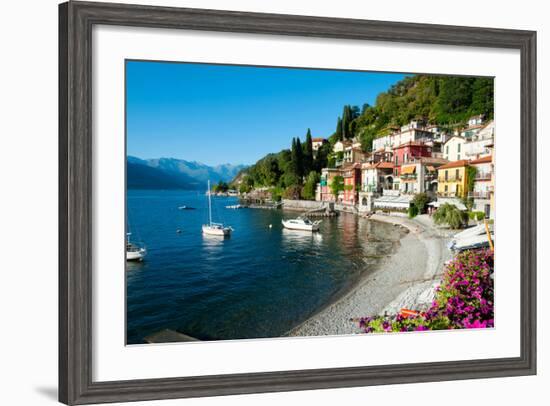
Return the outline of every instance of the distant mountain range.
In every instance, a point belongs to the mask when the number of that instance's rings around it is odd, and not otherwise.
[[[239,165],[225,164],[214,166],[209,166],[201,163],[182,160],[171,158],[164,158],[144,160],[133,156],[127,156],[127,189],[205,189],[208,179],[213,184],[220,181],[229,182],[247,165]]]

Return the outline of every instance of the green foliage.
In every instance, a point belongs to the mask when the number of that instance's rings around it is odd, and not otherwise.
[[[408,210],[408,214],[409,218],[413,218],[417,216],[419,214],[419,210],[417,206],[413,204],[413,205],[410,206]]]
[[[467,191],[471,192],[474,188],[475,178],[477,171],[476,167],[472,166],[468,166],[466,167],[467,185]]]
[[[430,201],[430,200],[429,196],[425,193],[417,193],[413,198],[412,203],[417,210],[417,214],[425,213],[427,206],[427,205]]]
[[[302,186],[300,185],[295,184],[290,186],[285,189],[283,193],[283,197],[286,199],[291,199],[295,200],[300,199],[302,191]]]
[[[308,174],[313,168],[313,152],[311,132],[308,127],[305,143],[303,145],[303,174]]]
[[[395,84],[386,92],[380,93],[377,98],[375,106],[364,105],[360,115],[353,119],[353,123],[348,126],[360,139],[364,150],[369,152],[372,148],[372,139],[388,134],[388,126],[401,126],[416,118],[426,118],[431,121],[446,125],[450,130],[465,123],[471,115],[484,114],[488,120],[493,118],[493,79],[483,78],[419,75],[409,76]]]
[[[308,175],[305,183],[301,193],[303,199],[310,200],[315,200],[315,195],[316,187],[320,180],[320,175],[314,171],[310,171],[309,175]]]
[[[447,224],[450,228],[455,229],[461,228],[468,220],[468,216],[467,212],[461,211],[454,205],[447,203],[445,203],[436,210],[433,215],[433,219],[436,224],[441,225]]]
[[[483,221],[485,217],[485,213],[482,211],[471,211],[467,214],[469,214],[469,218],[472,220]]]
[[[330,188],[333,195],[337,198],[339,193],[339,192],[344,190],[344,178],[341,176],[335,176],[332,181],[330,185]]]
[[[224,193],[228,191],[229,190],[229,186],[227,183],[220,180],[218,184],[214,185],[212,188],[213,192],[218,193]]]

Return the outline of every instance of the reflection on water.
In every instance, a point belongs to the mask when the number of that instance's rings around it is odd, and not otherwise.
[[[204,340],[208,340],[280,336],[307,318],[328,302],[347,290],[359,279],[371,272],[382,257],[390,253],[400,237],[399,229],[383,223],[365,220],[349,214],[322,220],[319,233],[284,229],[280,220],[293,216],[280,210],[225,209],[224,206],[236,203],[236,199],[213,197],[212,203],[220,218],[235,229],[230,238],[202,234],[202,226],[207,210],[205,197],[192,192],[170,191],[128,191],[128,211],[132,216],[132,225],[148,248],[148,255],[143,263],[127,263],[127,331],[128,343],[142,343],[145,336],[166,328],[174,329]],[[193,206],[197,210],[176,210],[181,205]]]
[[[320,246],[323,240],[323,236],[320,232],[316,232],[296,230],[281,228],[282,236],[282,241],[286,248],[291,249],[301,249],[313,246]]]

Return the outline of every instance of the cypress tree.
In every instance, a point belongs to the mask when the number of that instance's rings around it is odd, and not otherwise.
[[[343,140],[342,133],[342,121],[341,117],[338,117],[336,129],[335,133],[336,137],[337,140],[341,141]]]
[[[304,165],[303,163],[304,170],[304,174],[309,174],[309,173],[313,168],[313,152],[311,132],[309,128],[308,128],[306,136],[305,144],[303,145],[304,149],[304,159],[303,157]]]
[[[299,136],[296,138],[295,149],[295,167],[296,171],[295,173],[301,184],[304,174],[304,160],[302,147]]]

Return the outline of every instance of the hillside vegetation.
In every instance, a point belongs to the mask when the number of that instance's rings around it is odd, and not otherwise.
[[[332,154],[332,147],[339,140],[351,139],[355,137],[361,141],[363,150],[371,151],[373,139],[388,134],[392,127],[404,125],[414,118],[426,118],[431,122],[450,129],[464,126],[470,116],[484,114],[487,119],[493,119],[493,78],[445,76],[411,75],[396,83],[386,91],[378,95],[374,106],[365,104],[361,107],[347,105],[343,107],[342,115],[337,118],[335,131],[327,137],[329,142],[319,149],[315,157],[311,149],[311,131],[307,130],[303,144],[299,137],[292,139],[290,149],[285,149],[277,153],[271,153],[262,158],[250,167],[240,172],[235,180],[239,180],[241,193],[256,187],[272,187],[276,198],[282,196],[293,198],[313,199],[315,188],[313,182],[317,183],[322,167],[333,166],[335,158]]]

